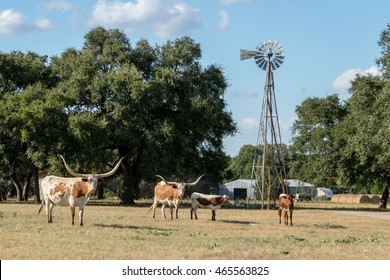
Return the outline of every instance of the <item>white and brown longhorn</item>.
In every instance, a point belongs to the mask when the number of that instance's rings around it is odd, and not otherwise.
[[[216,210],[218,209],[224,204],[229,204],[229,197],[226,195],[210,195],[194,192],[191,196],[191,219],[193,219],[193,215],[194,215],[196,220],[197,218],[197,210],[199,207],[203,207],[211,209],[212,213],[212,217],[211,220],[215,222]]]
[[[176,218],[178,218],[178,208],[180,201],[184,196],[185,190],[190,187],[194,186],[199,183],[204,174],[195,179],[197,180],[191,183],[185,182],[169,182],[165,180],[161,175],[155,175],[162,180],[155,186],[154,191],[154,202],[150,208],[148,212],[153,208],[153,218],[155,218],[155,213],[158,203],[162,203],[162,208],[161,210],[164,218],[166,218],[165,211],[166,204],[170,207],[171,216],[173,220],[173,208],[175,208]]]
[[[54,205],[63,206],[70,206],[71,214],[71,219],[72,225],[74,225],[75,209],[77,206],[79,209],[79,218],[80,226],[83,226],[83,214],[85,205],[87,204],[92,194],[96,191],[98,183],[103,178],[111,176],[116,172],[124,158],[121,158],[114,168],[109,172],[101,174],[83,174],[74,172],[68,165],[63,157],[61,157],[67,170],[74,178],[68,178],[53,176],[48,176],[43,179],[41,185],[42,194],[44,199],[38,211],[37,216],[41,211],[45,203],[45,207],[47,218],[47,223],[52,223],[52,212]]]

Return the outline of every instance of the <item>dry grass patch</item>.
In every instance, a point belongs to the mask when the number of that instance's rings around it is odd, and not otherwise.
[[[198,220],[189,220],[190,210],[186,204],[179,211],[179,220],[163,219],[160,213],[156,214],[156,219],[152,219],[147,207],[134,207],[87,205],[84,217],[84,227],[70,225],[70,216],[68,207],[55,207],[53,213],[53,224],[46,224],[45,214],[35,217],[38,205],[5,203],[0,205],[0,259],[94,259],[98,260],[141,259],[267,259],[275,260],[286,259],[298,260],[303,259],[390,259],[390,220],[347,215],[327,209],[330,204],[324,204],[322,209],[314,209],[313,205],[306,206],[302,203],[300,209],[294,210],[293,227],[278,224],[277,210],[267,210],[221,209],[217,211],[217,221],[211,221],[210,209],[199,209]]]

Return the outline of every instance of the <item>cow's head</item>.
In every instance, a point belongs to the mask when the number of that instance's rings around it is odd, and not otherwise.
[[[101,174],[87,174],[77,173],[72,170],[66,162],[63,156],[59,155],[63,161],[65,166],[67,170],[72,176],[77,177],[81,177],[81,181],[88,182],[88,195],[92,195],[96,190],[97,188],[98,182],[102,181],[102,178],[108,177],[113,175],[116,172],[120,165],[124,157],[121,158],[113,169],[109,172]]]
[[[170,182],[165,180],[162,176],[158,175],[155,176],[158,177],[167,185],[170,185],[172,188],[177,189],[179,193],[178,194],[178,195],[181,200],[184,196],[185,190],[192,186],[194,186],[200,182],[201,178],[206,174],[202,174],[202,175],[198,177],[198,179],[193,182],[189,183],[190,182]]]
[[[222,198],[222,203],[220,204],[230,204],[229,200],[229,196],[225,195],[223,195]]]

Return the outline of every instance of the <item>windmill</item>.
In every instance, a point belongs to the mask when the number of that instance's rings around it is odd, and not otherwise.
[[[287,193],[288,189],[285,185],[286,174],[281,144],[282,145],[276,101],[274,87],[273,71],[281,66],[285,57],[283,48],[279,42],[267,40],[258,45],[255,51],[240,49],[240,60],[254,58],[255,62],[261,69],[266,71],[266,77],[258,131],[255,151],[253,161],[251,175],[251,181],[256,185],[261,196],[263,210],[264,204],[265,191],[267,191],[267,208],[270,209],[271,194],[280,192]],[[263,150],[260,152],[260,147]]]

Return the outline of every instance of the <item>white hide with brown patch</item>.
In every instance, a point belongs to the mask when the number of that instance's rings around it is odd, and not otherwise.
[[[204,175],[199,176],[197,180],[191,183],[179,182],[169,182],[165,180],[161,175],[155,175],[163,180],[155,186],[154,193],[154,201],[148,212],[153,208],[153,218],[155,218],[155,213],[158,203],[162,203],[162,207],[161,209],[163,217],[166,218],[165,211],[165,207],[168,205],[171,215],[171,219],[173,219],[173,209],[175,209],[176,219],[178,219],[178,208],[180,201],[184,196],[185,190],[190,187],[196,185]]]
[[[197,218],[197,209],[200,207],[205,207],[211,209],[212,213],[212,220],[215,221],[216,210],[220,208],[223,204],[228,204],[229,202],[229,197],[226,195],[221,196],[219,195],[208,195],[200,193],[194,192],[191,196],[191,219],[193,219],[193,213],[195,217],[196,220]]]
[[[74,225],[75,208],[79,207],[79,220],[81,227],[83,224],[83,219],[84,207],[88,202],[92,194],[94,194],[97,188],[98,183],[102,178],[111,176],[116,172],[122,162],[123,158],[117,163],[113,170],[107,173],[101,174],[83,174],[75,173],[67,164],[64,158],[61,156],[66,168],[71,175],[75,176],[75,178],[68,178],[53,176],[48,176],[43,179],[41,183],[41,188],[44,200],[39,209],[37,215],[41,212],[44,204],[47,206],[45,207],[47,218],[47,223],[52,223],[52,212],[54,205],[63,206],[70,206],[72,223]]]

